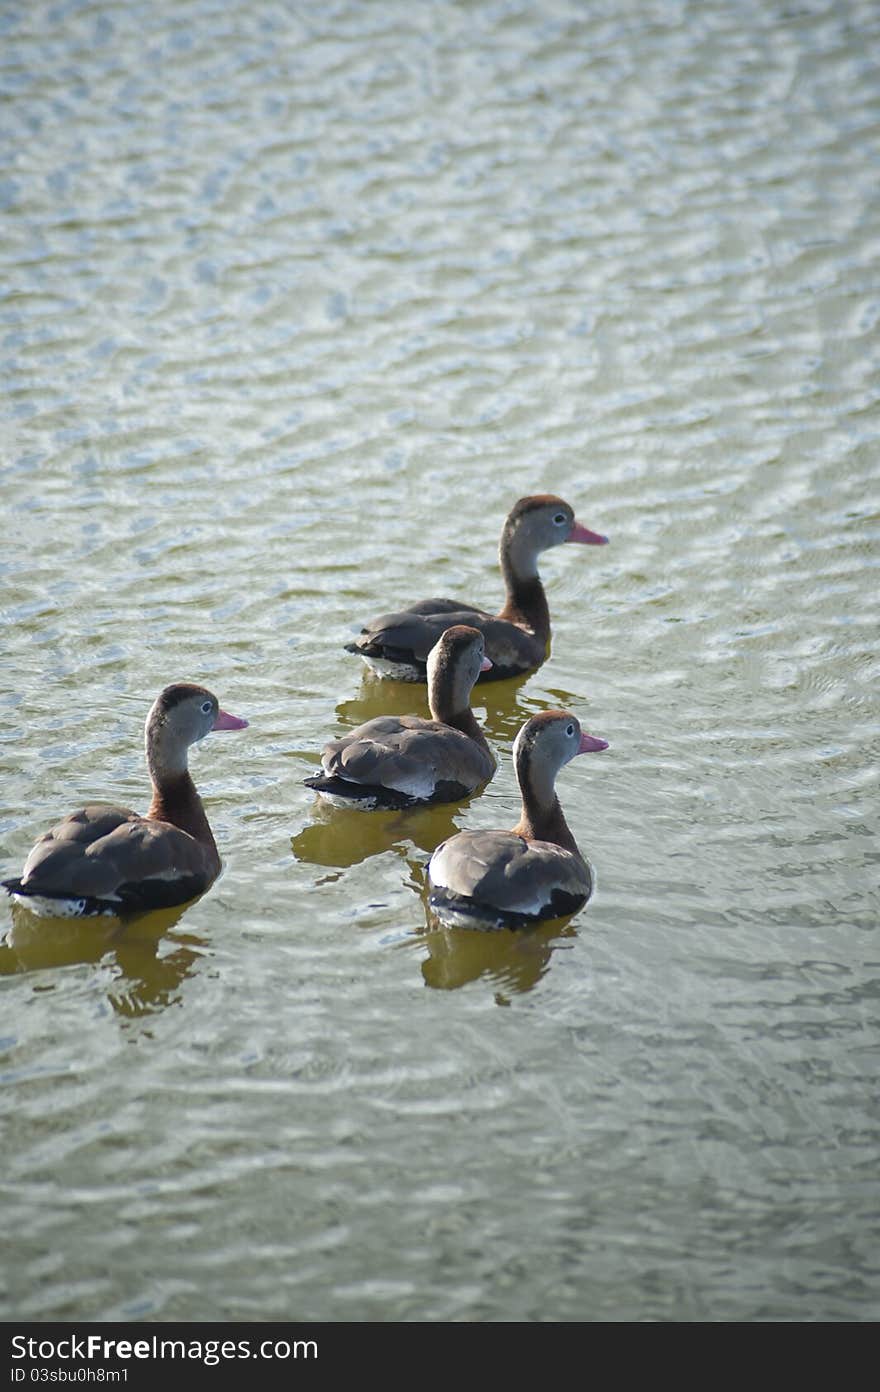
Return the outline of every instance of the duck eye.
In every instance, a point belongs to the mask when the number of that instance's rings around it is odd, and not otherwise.
[[[555,525],[563,525],[568,520],[564,513],[559,513],[555,515],[553,520]]]
[[[202,704],[201,709],[202,713],[209,714],[212,710],[212,704],[209,699]]]
[[[575,733],[575,728],[573,724],[569,724],[567,728],[566,733],[568,737],[573,737]]]

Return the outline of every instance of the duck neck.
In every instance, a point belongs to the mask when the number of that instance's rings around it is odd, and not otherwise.
[[[216,845],[201,801],[189,773],[185,771],[182,775],[178,775],[158,781],[154,780],[153,795],[147,815],[148,819],[166,822],[187,833],[206,847],[216,849]]]
[[[522,796],[521,817],[513,832],[529,840],[544,840],[560,846],[582,859],[579,849],[567,823],[554,788],[555,771],[551,772],[521,752],[516,770]]]
[[[159,741],[147,738],[147,760],[153,787],[153,795],[146,818],[168,823],[189,834],[217,857],[217,849],[202,803],[187,767],[186,751],[180,756],[166,757]]]
[[[538,573],[535,559],[532,555],[518,556],[515,547],[503,537],[500,552],[500,564],[506,592],[506,603],[498,617],[526,629],[546,643],[550,637],[550,616],[544,589]]]
[[[430,710],[433,719],[443,724],[457,729],[474,741],[488,752],[489,747],[484,734],[469,705],[458,711],[454,710],[449,703],[437,699],[432,692],[429,699]]]
[[[558,800],[555,796],[551,807],[537,809],[530,807],[524,797],[519,823],[513,830],[514,834],[521,836],[528,840],[538,840],[550,842],[568,850],[582,860],[579,849],[566,821]]]

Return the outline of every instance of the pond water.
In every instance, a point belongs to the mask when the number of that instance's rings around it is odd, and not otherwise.
[[[140,729],[153,696],[170,680],[204,681],[251,728],[198,746],[190,761],[226,864],[221,880],[194,906],[129,925],[37,922],[7,906],[0,956],[0,1176],[7,1254],[0,1299],[3,1319],[626,1320],[876,1319],[880,1315],[877,868],[880,203],[880,12],[867,0],[595,0],[254,4],[36,0],[3,7],[0,205],[0,433],[3,475],[0,871],[16,874],[36,834],[87,799],[147,806]],[[376,681],[342,647],[368,616],[429,593],[498,603],[497,534],[517,496],[557,492],[610,546],[554,550],[541,562],[555,630],[549,662],[525,679],[478,688],[475,706],[501,762],[484,795],[447,810],[369,815],[320,809],[304,784],[326,739],[383,710],[424,712],[424,688]],[[427,917],[423,875],[430,849],[455,827],[512,826],[519,808],[509,751],[522,720],[549,705],[569,708],[611,748],[562,771],[559,796],[598,882],[591,905],[568,922],[521,935],[439,931]]]

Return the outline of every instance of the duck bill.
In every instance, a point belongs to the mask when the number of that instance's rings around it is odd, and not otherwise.
[[[589,529],[575,520],[566,542],[583,544],[598,545],[607,544],[609,539],[605,536]]]
[[[492,661],[486,656],[484,656],[481,662],[480,672],[484,672],[492,669],[493,665]]]
[[[247,720],[221,710],[219,711],[211,731],[229,731],[240,730],[248,727],[248,722]]]
[[[578,752],[580,754],[591,752],[599,752],[608,748],[609,746],[608,742],[600,738],[582,732]]]

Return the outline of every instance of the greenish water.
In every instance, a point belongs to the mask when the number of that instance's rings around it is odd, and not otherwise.
[[[222,878],[196,906],[113,933],[107,925],[40,925],[8,908],[0,962],[0,1183],[7,1235],[0,1312],[5,1319],[872,1319],[878,1316],[877,890],[878,274],[878,13],[870,3],[491,3],[124,6],[115,2],[4,7],[0,106],[0,465],[3,479],[0,869],[15,874],[38,832],[89,798],[146,806],[140,727],[156,691],[177,678],[206,682],[251,728],[197,747],[191,763],[226,864]],[[490,607],[502,594],[494,553],[504,513],[521,493],[559,492],[611,546],[553,551],[542,563],[555,630],[550,661],[528,679],[479,688],[477,708],[501,761],[487,792],[458,810],[368,816],[322,811],[303,784],[326,738],[383,710],[424,711],[422,689],[374,682],[342,648],[362,618],[425,594],[455,594]],[[512,826],[518,809],[509,751],[521,720],[550,704],[570,707],[611,749],[563,770],[559,795],[599,883],[591,905],[566,925],[520,936],[436,932],[424,910],[424,869],[430,849],[455,826]]]

